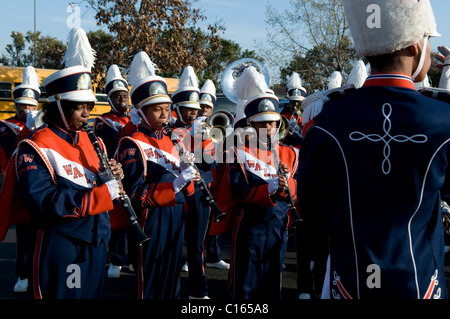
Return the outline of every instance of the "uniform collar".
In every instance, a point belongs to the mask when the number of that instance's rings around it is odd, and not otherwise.
[[[416,90],[414,83],[411,77],[405,74],[399,73],[376,73],[369,76],[364,83],[363,87],[376,86],[392,86],[406,88]]]
[[[68,143],[74,145],[78,144],[79,138],[79,132],[73,132],[75,131],[68,132],[62,128],[58,126],[51,123],[47,127],[59,137]]]
[[[159,131],[155,131],[153,128],[149,128],[148,126],[140,124],[138,127],[138,131],[139,131],[151,137],[158,139],[162,139],[163,136],[165,132],[164,130]]]

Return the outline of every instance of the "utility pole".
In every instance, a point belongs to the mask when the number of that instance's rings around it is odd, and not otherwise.
[[[35,60],[36,54],[35,50],[36,34],[36,0],[34,0],[34,27],[33,44],[33,66],[35,66],[36,65]]]

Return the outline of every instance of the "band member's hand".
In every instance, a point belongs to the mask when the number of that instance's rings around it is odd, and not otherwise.
[[[197,181],[200,179],[200,175],[198,171],[192,166],[189,166],[181,171],[180,175],[176,178],[173,182],[175,193],[179,192],[188,182],[193,181]]]
[[[279,164],[280,166],[280,168],[286,176],[287,175],[290,173],[289,168],[288,166],[281,162]]]
[[[282,176],[279,176],[278,179],[278,187],[277,191],[279,192],[283,192],[286,188],[288,184],[287,181],[286,177]]]
[[[108,162],[108,163],[113,174],[116,179],[119,180],[123,179],[123,177],[124,177],[121,163],[116,162],[115,159],[110,159]]]

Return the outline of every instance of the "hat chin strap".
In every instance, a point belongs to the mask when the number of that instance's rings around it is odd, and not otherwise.
[[[64,124],[67,131],[70,131],[70,129],[67,121],[63,111],[62,108],[60,101],[61,100],[57,100],[57,104],[58,108],[59,111]]]
[[[411,77],[413,80],[414,81],[415,79],[419,74],[422,70],[424,65],[425,59],[427,53],[428,41],[428,37],[427,35],[424,39],[423,48],[421,54],[421,55],[418,66],[414,73],[413,73]]]
[[[141,109],[140,107],[139,109],[137,109],[138,114],[139,114],[144,121],[148,126],[148,127],[152,128],[152,127],[148,121],[145,115]]]
[[[178,108],[177,106],[175,110],[177,114],[177,117],[180,121],[182,124],[187,125],[187,124],[184,120],[179,110],[179,106]]]
[[[109,95],[107,98],[107,99],[110,105],[113,110],[119,113],[117,109],[115,107]]]

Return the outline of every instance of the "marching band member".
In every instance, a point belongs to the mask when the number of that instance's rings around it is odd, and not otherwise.
[[[163,126],[170,121],[170,110],[171,100],[167,92],[167,85],[163,77],[155,75],[155,66],[145,52],[140,52],[134,57],[128,72],[128,80],[132,87],[131,92],[132,103],[141,117],[141,123],[135,133],[131,136],[125,136],[120,140],[116,156],[117,160],[122,163],[125,176],[123,184],[130,197],[140,201],[134,205],[145,232],[151,239],[139,248],[138,287],[138,298],[143,299],[180,299],[180,276],[185,218],[183,210],[186,195],[192,195],[194,191],[191,181],[198,180],[199,175],[191,166],[187,166],[180,161],[179,155]]]
[[[300,148],[302,140],[302,118],[298,111],[300,110],[300,106],[302,102],[305,98],[307,94],[306,90],[303,86],[299,74],[294,71],[288,79],[286,84],[288,92],[287,92],[289,103],[281,110],[280,114],[286,117],[289,122],[289,132],[284,139],[283,143],[294,146],[295,147]]]
[[[8,163],[17,145],[21,130],[25,127],[28,113],[37,109],[39,96],[40,98],[39,80],[35,70],[32,66],[27,66],[22,75],[23,79],[21,84],[16,86],[13,91],[14,102],[14,106],[16,113],[14,116],[5,120],[0,120],[0,166],[2,175],[5,176]]]
[[[212,183],[212,171],[216,166],[214,145],[209,137],[203,139],[202,126],[207,116],[196,117],[201,109],[199,101],[200,95],[200,91],[198,85],[198,79],[193,68],[189,66],[184,69],[179,82],[179,87],[172,95],[173,106],[177,114],[177,119],[174,125],[174,131],[182,140],[187,150],[193,153],[196,159],[195,164],[203,180],[209,185]],[[195,185],[195,194],[187,199],[186,208],[187,208],[186,225],[186,251],[189,281],[189,297],[193,299],[201,298],[209,300],[208,293],[207,278],[205,273],[204,264],[204,243],[210,219],[210,207],[198,185]],[[215,100],[215,96],[208,94],[210,101]]]
[[[273,93],[267,93],[269,90],[262,75],[252,66],[245,69],[242,74],[235,82],[235,90],[240,100],[245,100],[244,108],[245,116],[249,124],[256,133],[256,139],[251,139],[242,147],[234,149],[235,161],[230,164],[229,174],[232,194],[239,199],[241,210],[234,233],[231,264],[229,274],[229,289],[233,299],[254,299],[258,298],[273,299],[281,299],[281,272],[287,244],[288,208],[283,192],[288,182],[293,190],[295,183],[293,177],[296,173],[298,160],[298,151],[291,146],[283,145],[276,141],[276,136],[281,120],[280,115],[277,111],[278,99]],[[280,167],[275,167],[275,155],[271,152],[276,152],[280,160]],[[268,136],[274,140],[269,147],[268,142]],[[297,194],[292,194],[294,199]]]
[[[299,169],[299,201],[313,252],[329,252],[326,275],[322,294],[323,298],[347,299],[354,298],[446,298],[444,263],[443,225],[440,209],[441,192],[448,188],[448,165],[450,146],[450,111],[448,103],[425,97],[416,90],[413,81],[422,82],[430,66],[430,52],[429,37],[438,35],[430,1],[375,0],[343,0],[344,8],[358,55],[366,56],[371,66],[371,74],[360,89],[346,86],[324,93],[314,93],[303,102],[303,121],[308,128],[303,141]]]
[[[26,126],[28,114],[35,113],[38,106],[38,101],[40,96],[39,79],[33,66],[27,66],[24,70],[22,77],[22,83],[13,89],[14,105],[16,112],[15,116],[5,120],[0,121],[0,166],[3,177],[5,177],[8,163],[17,145]],[[13,291],[19,293],[27,291],[29,282],[32,277],[33,232],[32,228],[28,223],[23,225],[16,225],[16,275],[18,279],[14,287]]]
[[[205,266],[220,269],[229,269],[229,264],[224,261],[221,256],[220,240],[219,235],[209,235],[208,230],[204,240],[205,259]],[[204,116],[206,122],[213,112],[216,101],[216,89],[212,80],[207,79],[200,90],[200,97],[199,102],[201,110],[198,114],[198,118]],[[217,177],[216,171],[218,170],[218,166],[222,164],[227,165],[219,161],[218,160],[217,166],[211,171],[213,182],[210,184],[211,192],[214,193],[214,186],[221,182]]]
[[[47,77],[43,82],[51,102],[44,106],[44,125],[34,131],[18,144],[17,151],[14,162],[21,194],[34,226],[37,227],[36,247],[34,254],[33,274],[34,298],[66,299],[79,298],[88,299],[101,297],[110,229],[108,211],[114,207],[113,202],[122,191],[117,181],[102,178],[98,157],[87,135],[83,130],[96,100],[92,90],[91,75],[90,69],[95,61],[94,52],[91,48],[84,30],[73,27],[69,36],[69,42],[64,58],[65,68]],[[114,175],[119,179],[122,175],[122,168],[113,160],[109,162]]]
[[[107,95],[108,101],[111,107],[111,111],[95,118],[93,126],[93,130],[96,136],[100,137],[104,143],[110,158],[114,155],[119,141],[122,136],[124,128],[130,121],[131,117],[128,113],[129,99],[128,83],[123,77],[118,66],[114,64],[109,67],[106,76],[105,92]],[[110,262],[107,274],[108,278],[119,278],[121,268],[125,261],[126,256],[127,234],[127,227],[117,229],[112,229],[111,238],[108,244],[109,260]],[[114,212],[109,215],[111,219]]]

